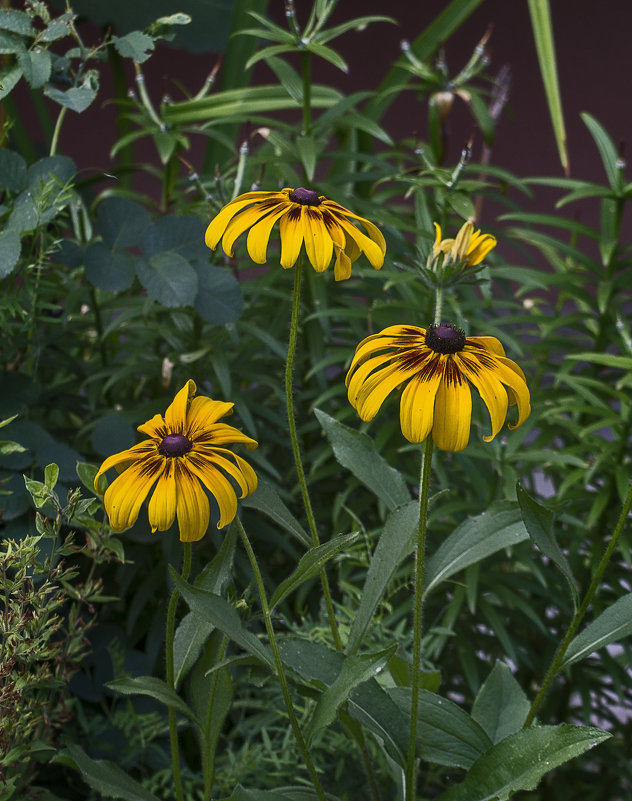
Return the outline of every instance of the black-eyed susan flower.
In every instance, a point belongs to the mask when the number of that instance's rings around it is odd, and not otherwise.
[[[177,516],[181,541],[192,542],[203,538],[209,524],[210,508],[203,486],[216,498],[221,518],[216,527],[221,528],[233,520],[237,511],[237,496],[231,478],[239,486],[242,499],[257,488],[257,477],[251,466],[242,458],[224,446],[241,442],[250,450],[257,447],[258,443],[235,428],[217,420],[232,412],[233,403],[213,400],[207,397],[194,397],[197,385],[190,379],[177,394],[164,415],[157,414],[137,430],[150,437],[131,448],[106,458],[95,477],[95,490],[99,492],[99,477],[114,466],[120,474],[107,488],[104,495],[104,503],[112,528],[117,531],[130,527],[137,519],[141,506],[155,485],[148,506],[149,522],[153,531],[168,530]]]
[[[233,246],[238,237],[248,230],[247,249],[250,257],[257,265],[266,263],[268,242],[274,226],[278,220],[281,245],[280,264],[286,270],[296,263],[303,245],[309,261],[317,272],[325,272],[335,255],[334,277],[336,281],[350,278],[352,264],[363,252],[376,270],[383,266],[386,245],[383,235],[374,224],[310,189],[300,187],[296,189],[286,188],[279,191],[252,191],[239,196],[225,206],[211,222],[206,231],[205,240],[208,247],[215,250],[221,239],[224,252],[229,256],[233,256]],[[351,220],[357,220],[366,230],[366,235]]]
[[[464,267],[472,267],[480,264],[497,244],[496,238],[490,234],[475,230],[472,221],[467,221],[461,228],[455,238],[442,239],[442,232],[440,227],[436,222],[434,223],[436,235],[433,247],[433,258],[436,259],[444,253],[444,261],[449,260],[454,263],[462,263]]]
[[[467,445],[470,433],[472,400],[470,384],[477,389],[489,412],[492,432],[483,438],[489,442],[498,434],[507,416],[508,406],[518,405],[518,420],[509,428],[516,428],[524,422],[530,413],[530,396],[523,370],[507,357],[499,340],[490,336],[466,337],[463,331],[451,325],[442,324],[426,329],[410,325],[394,325],[364,339],[357,347],[346,380],[349,401],[364,422],[373,419],[385,399],[394,389],[403,387],[400,402],[400,422],[403,435],[412,443],[421,443],[431,432],[436,445],[443,450],[460,451]]]

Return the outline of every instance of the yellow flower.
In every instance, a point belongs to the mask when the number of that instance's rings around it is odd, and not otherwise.
[[[120,531],[133,525],[137,518],[142,504],[152,488],[156,484],[148,506],[149,522],[153,532],[168,530],[177,516],[181,541],[190,542],[202,539],[209,525],[209,503],[202,485],[216,498],[220,513],[218,529],[233,521],[237,511],[237,494],[227,475],[240,487],[242,499],[257,488],[257,478],[251,466],[243,459],[223,446],[232,443],[243,443],[250,451],[259,444],[233,427],[216,421],[232,412],[233,404],[204,397],[194,397],[197,385],[190,379],[177,394],[163,416],[158,414],[138,428],[148,439],[105,460],[95,477],[95,490],[99,492],[99,477],[114,466],[121,474],[108,486],[104,496],[105,507],[113,530]]]
[[[468,221],[460,229],[455,239],[448,239],[442,240],[442,232],[440,227],[436,222],[434,223],[436,234],[435,242],[433,246],[433,255],[435,259],[442,253],[449,259],[456,263],[463,262],[465,267],[471,267],[480,264],[496,245],[497,241],[493,235],[483,233],[479,230],[475,230],[472,222]]]
[[[303,187],[295,189],[285,188],[280,191],[253,191],[242,194],[226,205],[210,223],[206,232],[205,240],[208,247],[215,250],[221,239],[224,252],[229,256],[233,256],[233,246],[237,238],[248,230],[247,249],[251,259],[258,264],[266,263],[268,241],[275,223],[279,221],[281,248],[280,264],[285,270],[295,265],[304,243],[308,259],[317,272],[325,272],[335,254],[335,281],[350,278],[352,263],[364,252],[374,269],[382,268],[386,246],[383,235],[373,223],[351,212],[339,204]],[[367,236],[349,220],[357,220],[365,227]]]
[[[492,336],[465,337],[464,332],[447,323],[425,329],[410,325],[395,325],[365,339],[358,345],[346,378],[349,400],[363,421],[371,421],[391,391],[405,384],[400,403],[400,420],[402,433],[410,442],[421,443],[432,432],[434,443],[443,450],[460,451],[466,447],[470,433],[472,401],[470,383],[478,390],[490,414],[492,434],[483,438],[489,442],[498,434],[506,418],[508,405],[518,405],[518,419],[511,429],[523,424],[530,412],[530,396],[524,374],[519,366],[507,357],[500,342]]]

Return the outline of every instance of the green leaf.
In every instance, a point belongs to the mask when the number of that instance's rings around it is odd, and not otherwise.
[[[139,677],[126,677],[107,682],[106,686],[110,689],[123,695],[142,695],[150,697],[169,707],[174,709],[197,723],[195,715],[173,689],[162,680],[152,676],[141,676]]]
[[[526,720],[530,707],[530,702],[509,668],[504,662],[497,661],[478,693],[472,708],[472,718],[481,725],[493,743],[497,743],[520,729]]]
[[[130,422],[123,414],[112,412],[104,415],[96,422],[92,430],[91,443],[96,452],[105,457],[117,452],[125,450],[133,446],[136,442],[136,437],[134,429]]]
[[[27,170],[25,161],[18,153],[4,148],[0,148],[0,186],[11,191],[18,192],[22,191],[25,187],[26,183],[26,174]]]
[[[296,146],[309,183],[313,182],[314,176],[319,155],[317,144],[312,135],[300,135],[296,137]]]
[[[169,308],[193,305],[198,289],[198,280],[197,273],[185,258],[175,251],[167,251],[157,253],[151,256],[149,262],[139,259],[136,264],[137,276],[151,298]]]
[[[49,499],[49,493],[45,484],[41,482],[32,479],[26,476],[23,476],[26,487],[36,507],[41,508]]]
[[[52,42],[69,35],[71,31],[68,17],[74,18],[74,14],[65,14],[60,17],[52,20],[45,30],[38,34],[38,40],[45,42]]]
[[[98,471],[98,466],[84,462],[77,462],[76,467],[77,475],[85,488],[89,490],[93,494],[95,494],[94,485],[94,480]]]
[[[77,113],[85,111],[92,103],[96,97],[99,86],[99,73],[95,70],[89,70],[85,75],[83,80],[80,86],[72,87],[65,91],[60,90],[48,83],[44,88],[44,94],[52,100],[63,106]]]
[[[312,546],[312,540],[287,508],[272,486],[263,480],[259,480],[258,486],[255,492],[241,501],[242,505],[257,509],[265,514],[304,545],[308,547]]]
[[[50,53],[46,50],[42,49],[27,50],[24,54],[18,54],[18,61],[23,71],[24,77],[32,88],[40,88],[50,79],[52,65]]]
[[[328,560],[353,543],[359,538],[357,532],[346,535],[340,535],[330,541],[310,549],[300,560],[294,572],[278,586],[269,602],[271,610],[306,581],[319,573]]]
[[[356,431],[344,425],[319,409],[315,409],[316,416],[332,446],[336,458],[341,465],[350,471],[379,498],[388,506],[391,510],[410,501],[410,495],[404,479],[399,472],[390,466],[376,450],[373,442],[367,434]]]
[[[539,726],[516,732],[492,747],[472,765],[465,780],[438,797],[437,801],[507,801],[516,793],[522,790],[534,790],[543,776],[553,769],[611,737],[608,733],[592,727],[583,727],[561,724],[557,726]]]
[[[112,36],[112,41],[116,49],[121,56],[125,58],[129,58],[140,64],[149,59],[154,48],[154,41],[152,37],[139,31],[133,31],[121,37],[117,36]]]
[[[434,693],[422,690],[419,697],[417,740],[421,758],[435,764],[468,769],[493,743],[480,725],[455,703]],[[410,688],[390,688],[389,693],[403,714],[410,717],[411,693]]]
[[[57,464],[52,463],[45,466],[45,480],[44,482],[48,490],[51,492],[53,491],[57,483],[59,475],[59,468]]]
[[[0,233],[0,279],[6,277],[11,274],[20,260],[21,250],[21,239],[17,231],[13,230],[5,230]]]
[[[561,164],[567,174],[569,167],[566,136],[556,64],[555,47],[550,10],[548,0],[528,0],[529,9],[540,69]]]
[[[394,643],[387,648],[373,653],[349,656],[344,659],[340,673],[336,679],[319,698],[305,732],[308,745],[316,731],[329,725],[335,720],[338,708],[349,699],[351,692],[360,684],[377,675],[386,665],[397,649],[398,644]]]
[[[254,635],[243,626],[236,610],[230,603],[220,596],[194,587],[186,582],[170,567],[170,573],[175,584],[192,611],[211,623],[223,632],[238,645],[261,661],[271,669],[275,670],[272,655],[267,647]]]
[[[616,355],[617,354],[603,353],[584,352],[577,354],[565,354],[566,359],[578,361],[584,361],[627,371],[632,370],[632,357]]]
[[[93,760],[77,745],[71,744],[53,757],[52,761],[66,765],[79,771],[87,785],[108,798],[124,799],[122,801],[160,801],[157,797],[131,778],[125,771],[112,762],[105,760]]]
[[[195,299],[194,305],[197,311],[203,319],[217,325],[224,325],[235,322],[242,314],[244,301],[241,287],[237,279],[226,269],[197,263],[193,265],[198,277],[198,289]]]
[[[8,96],[23,75],[21,66],[8,66],[1,70],[0,71],[0,100],[1,100]]]
[[[568,583],[575,611],[579,600],[575,580],[569,563],[558,544],[553,531],[553,513],[548,509],[537,502],[519,485],[517,485],[516,492],[522,515],[522,518],[530,537],[540,550],[557,566]]]
[[[612,140],[606,131],[594,117],[584,111],[580,116],[587,127],[599,151],[606,174],[611,188],[616,192],[622,190],[622,174],[618,167],[618,156],[616,148]]]
[[[560,670],[584,658],[611,643],[620,641],[632,632],[632,593],[621,597],[604,611],[579,634],[571,641],[560,666]]]
[[[151,217],[145,208],[139,204],[126,198],[118,197],[108,197],[98,204],[97,210],[96,229],[110,250],[118,250],[129,247],[136,247],[147,229],[151,223]]]
[[[515,545],[527,539],[529,535],[520,514],[520,510],[517,503],[500,501],[492,504],[487,511],[466,520],[455,529],[443,542],[432,557],[427,561],[424,580],[425,594],[430,593],[433,589],[452,575],[471,564],[475,564],[495,552]]]
[[[419,506],[417,501],[411,501],[403,506],[397,508],[390,513],[386,521],[372,557],[357,611],[354,615],[346,649],[347,653],[354,653],[360,646],[365,632],[384,593],[386,588],[399,564],[411,553],[415,546],[419,515]]]
[[[136,273],[136,259],[132,254],[125,251],[113,251],[101,242],[92,242],[85,251],[85,266],[86,276],[92,285],[100,289],[116,293],[125,291],[133,284]]]
[[[32,26],[30,17],[23,11],[2,8],[0,11],[0,29],[12,32],[26,36],[33,36],[35,32]]]
[[[174,679],[176,688],[196,662],[214,628],[213,624],[192,610],[183,618],[175,632],[174,641]],[[217,554],[210,564],[205,567],[195,581],[195,587],[219,595],[231,575],[236,543],[236,530],[232,525],[228,531]]]

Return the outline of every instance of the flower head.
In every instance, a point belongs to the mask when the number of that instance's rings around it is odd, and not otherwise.
[[[211,222],[207,229],[205,239],[208,248],[215,249],[221,239],[224,252],[229,256],[233,256],[233,246],[237,238],[248,230],[247,249],[251,259],[258,264],[266,263],[268,241],[274,225],[278,220],[281,242],[281,266],[287,270],[297,262],[303,243],[309,260],[316,271],[322,272],[327,269],[334,254],[336,258],[334,272],[336,281],[350,278],[352,263],[364,252],[374,269],[382,268],[386,246],[383,235],[374,224],[312,190],[300,187],[296,189],[285,188],[279,191],[252,191],[239,196],[225,206]],[[368,233],[363,233],[351,220],[358,220]]]
[[[95,477],[95,490],[99,492],[99,477],[111,468],[116,467],[120,474],[108,487],[104,496],[105,507],[113,530],[120,531],[134,524],[144,501],[155,484],[148,508],[149,521],[153,532],[168,530],[177,516],[181,540],[186,542],[197,541],[203,537],[209,525],[209,503],[202,485],[216,498],[220,513],[218,529],[233,521],[237,511],[237,496],[229,477],[240,487],[242,499],[257,488],[257,478],[251,466],[242,458],[224,446],[242,442],[250,451],[259,444],[232,426],[216,421],[232,412],[233,404],[195,396],[197,385],[190,379],[177,394],[163,416],[158,414],[137,429],[150,438],[105,460]]]
[[[455,263],[462,262],[464,267],[472,267],[480,264],[497,244],[496,238],[490,234],[483,233],[479,230],[475,230],[472,222],[468,221],[461,227],[455,239],[442,239],[442,232],[440,227],[436,222],[434,223],[436,234],[435,242],[433,246],[433,258],[437,259],[442,252],[445,259],[449,259]]]
[[[460,451],[467,445],[470,433],[472,401],[470,383],[477,389],[490,414],[492,434],[483,438],[489,442],[498,434],[506,418],[508,406],[518,404],[518,420],[511,428],[516,428],[524,422],[530,413],[530,395],[522,369],[506,356],[501,343],[492,336],[465,337],[464,332],[450,325],[443,324],[425,329],[410,325],[395,325],[365,339],[358,345],[346,378],[349,401],[364,421],[372,420],[387,396],[395,389],[405,385],[400,399],[400,422],[403,435],[412,443],[421,443],[432,432],[434,443],[443,450]]]

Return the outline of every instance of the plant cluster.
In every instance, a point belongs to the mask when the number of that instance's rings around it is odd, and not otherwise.
[[[496,122],[508,102],[509,72],[492,73],[486,31],[459,73],[449,72],[450,37],[482,0],[453,0],[427,28],[405,42],[379,87],[348,94],[319,81],[323,64],[346,72],[345,37],[397,21],[382,15],[347,20],[337,0],[314,0],[305,8],[285,0],[283,22],[260,0],[235,0],[225,55],[206,77],[161,98],[143,70],[161,39],[194,37],[187,14],[172,14],[136,30],[122,17],[99,39],[67,2],[61,14],[43,1],[0,8],[0,94],[3,126],[0,153],[0,383],[0,511],[0,800],[283,801],[550,799],[571,795],[594,801],[632,799],[630,761],[630,546],[625,535],[632,503],[630,257],[622,229],[632,191],[620,151],[595,117],[582,115],[606,175],[603,184],[570,178],[515,176],[493,161]],[[108,175],[77,170],[66,122],[99,98],[108,100],[117,131]],[[564,164],[563,132],[547,3],[529,3],[552,117]],[[428,123],[428,134],[395,141],[389,131],[389,107],[403,92]],[[472,112],[459,160],[451,164],[446,136],[458,102]],[[26,101],[37,108],[46,145],[40,151],[22,121]],[[532,211],[542,185],[560,194],[555,209]],[[99,83],[107,71],[115,93],[105,99]],[[209,19],[217,18],[221,3],[208,2]]]

